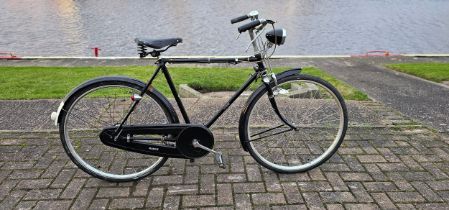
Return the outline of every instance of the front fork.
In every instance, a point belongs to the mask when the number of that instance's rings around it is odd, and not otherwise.
[[[269,76],[266,74],[262,75],[262,81],[265,86],[267,90],[268,97],[271,105],[274,111],[281,121],[289,127],[294,130],[298,130],[298,128],[291,123],[281,114],[279,110],[276,102],[275,97],[280,92],[280,88],[278,86],[276,77],[274,73]],[[274,84],[274,88],[271,88],[270,82],[272,81]]]

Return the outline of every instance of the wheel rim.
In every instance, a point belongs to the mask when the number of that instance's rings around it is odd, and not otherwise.
[[[292,131],[264,138],[260,138],[266,135],[274,134],[283,130],[290,128],[284,124],[274,112],[265,93],[260,96],[256,104],[251,109],[247,129],[249,144],[254,154],[262,164],[284,172],[295,172],[308,170],[320,164],[329,158],[338,146],[345,129],[344,115],[344,110],[337,96],[327,87],[315,81],[302,79],[298,80],[288,81],[279,85],[281,92],[275,97],[280,111],[288,121],[298,127],[298,131]],[[258,134],[268,128],[272,128],[283,124],[285,125],[265,133]],[[321,139],[317,137],[320,130],[323,135]],[[320,117],[320,113],[327,113],[324,117]],[[269,127],[263,126],[267,124],[272,124]],[[334,115],[336,119],[329,117]],[[330,135],[327,133],[335,133]]]
[[[130,96],[135,93],[139,93],[139,90],[123,85],[108,85],[94,88],[84,93],[74,101],[70,107],[64,120],[64,135],[67,148],[75,160],[89,171],[100,176],[115,180],[136,179],[144,176],[158,168],[159,164],[163,164],[166,160],[166,158],[140,154],[106,146],[99,139],[99,133],[104,126],[111,126],[119,122],[125,111],[120,112],[116,112],[123,108],[127,109],[131,103]],[[168,117],[160,107],[156,101],[147,95],[143,97],[136,109],[130,116],[127,123],[137,124],[168,123]],[[123,88],[114,95],[115,97],[113,101],[109,98],[104,98],[98,92],[102,90],[106,90],[102,93],[109,94],[111,91],[106,88]],[[95,113],[100,114],[96,122],[89,118]],[[78,124],[84,120],[84,125],[92,126],[95,128],[88,129],[84,126]],[[83,108],[75,110],[80,104]],[[87,146],[80,145],[80,142],[86,143]],[[113,123],[109,123],[106,119],[110,119]],[[156,119],[149,119],[157,115]],[[161,112],[163,116],[156,114]],[[104,105],[109,103],[109,107]],[[79,116],[84,113],[84,117]],[[69,128],[73,125],[73,129]],[[96,145],[87,144],[92,143]]]

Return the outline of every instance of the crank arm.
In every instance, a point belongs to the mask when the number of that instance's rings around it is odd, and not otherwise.
[[[215,158],[216,163],[218,164],[220,168],[226,168],[225,161],[224,161],[222,153],[214,150],[202,145],[195,139],[192,143],[193,147],[202,149],[209,152],[213,153]]]

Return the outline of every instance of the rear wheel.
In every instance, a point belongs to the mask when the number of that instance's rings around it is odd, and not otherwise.
[[[277,94],[275,98],[279,111],[289,123],[293,124],[297,129],[293,129],[286,125],[274,111],[267,96],[267,91],[264,86],[255,91],[253,100],[249,102],[246,113],[243,117],[243,130],[244,145],[255,160],[266,168],[282,173],[293,173],[306,171],[318,166],[331,157],[337,150],[344,138],[348,123],[346,106],[339,92],[331,85],[322,79],[302,74],[297,74],[282,78],[278,78]]]
[[[141,154],[123,150],[104,145],[100,140],[99,135],[103,128],[110,126],[117,126],[128,112],[132,102],[131,95],[140,93],[144,87],[139,84],[131,82],[112,80],[106,80],[89,85],[75,92],[71,98],[69,98],[61,112],[60,130],[62,143],[66,152],[74,163],[83,170],[91,175],[105,180],[118,182],[123,181],[130,181],[142,178],[156,171],[166,162],[167,158]],[[164,106],[163,100],[152,92],[147,91],[136,108],[129,117],[125,124],[140,125],[175,123],[174,122],[168,107]]]

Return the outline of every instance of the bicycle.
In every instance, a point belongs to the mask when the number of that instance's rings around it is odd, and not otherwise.
[[[238,127],[241,146],[262,166],[279,173],[294,173],[307,171],[318,166],[330,158],[337,150],[344,138],[348,123],[346,105],[340,93],[329,83],[319,78],[301,73],[301,68],[291,69],[278,74],[272,73],[270,59],[277,47],[285,43],[286,29],[275,28],[275,21],[258,18],[258,11],[253,11],[248,14],[232,19],[232,24],[250,19],[250,22],[238,27],[239,33],[248,32],[254,52],[253,56],[229,58],[168,58],[160,57],[161,53],[182,42],[182,38],[158,39],[136,39],[140,57],[152,56],[157,58],[157,68],[147,83],[127,77],[101,77],[90,80],[73,89],[62,101],[57,111],[52,114],[52,118],[59,127],[61,141],[66,153],[77,166],[90,175],[105,180],[117,182],[137,180],[155,172],[170,158],[177,158],[194,160],[210,153],[214,154],[215,160],[219,167],[226,168],[226,163],[221,152],[214,150],[214,136],[209,128],[249,86],[260,78],[261,84],[248,99],[241,113]],[[238,64],[244,62],[255,62],[254,72],[219,111],[206,124],[192,124],[176,89],[166,64],[191,63],[221,63]],[[164,76],[184,121],[182,124],[170,101],[151,85],[161,71]],[[265,40],[262,35],[270,24],[273,28],[265,33]]]

